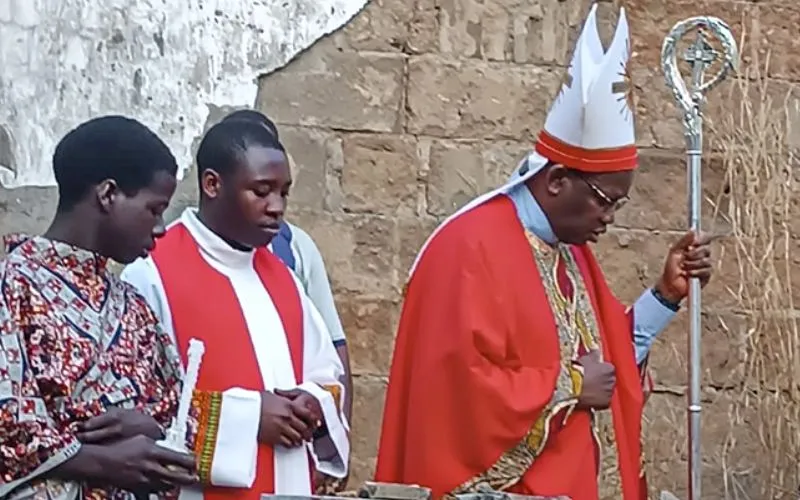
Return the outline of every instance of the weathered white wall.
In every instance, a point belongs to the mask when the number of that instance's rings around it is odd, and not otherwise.
[[[99,114],[118,113],[136,118],[151,127],[169,144],[184,171],[191,165],[190,150],[193,140],[201,134],[211,106],[252,106],[257,92],[256,77],[279,68],[323,36],[340,27],[361,10],[368,0],[0,0],[0,183],[6,187],[54,185],[50,159],[57,141],[76,124]]]

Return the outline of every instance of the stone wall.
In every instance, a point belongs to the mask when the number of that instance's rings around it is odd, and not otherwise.
[[[356,379],[353,484],[371,476],[402,286],[415,253],[438,221],[472,197],[503,181],[532,143],[550,105],[589,2],[582,0],[375,0],[343,29],[315,44],[286,67],[261,79],[257,105],[278,122],[284,142],[298,164],[288,218],[310,232],[324,254],[349,342]],[[679,236],[686,217],[682,129],[660,75],[659,56],[662,39],[673,23],[691,15],[714,14],[730,22],[737,34],[748,33],[743,62],[772,47],[770,94],[783,96],[800,75],[797,29],[800,10],[792,0],[740,2],[728,0],[625,0],[633,37],[633,79],[637,89],[637,123],[642,162],[630,203],[618,214],[617,225],[596,248],[613,290],[630,303],[659,275],[668,245]],[[733,429],[727,416],[731,408],[725,388],[738,367],[741,343],[730,288],[736,285],[730,258],[732,247],[724,242],[715,248],[720,270],[705,294],[705,376],[704,451],[707,460],[704,497],[724,498],[733,473],[740,479],[759,463],[755,445],[759,438],[747,429]],[[684,403],[687,317],[684,311],[654,347],[652,365],[658,386],[647,411],[647,460],[653,488],[684,492],[686,462]],[[53,191],[28,189],[0,192],[0,220],[3,230],[41,231],[52,213]],[[712,160],[704,172],[707,194],[713,199],[722,188],[722,168]],[[708,106],[711,120],[742,98],[721,90]],[[619,1],[601,3],[602,36],[609,40]],[[191,172],[176,198],[172,214],[196,198]],[[734,439],[738,450],[724,465],[719,458]],[[209,121],[217,119],[226,110],[214,109]]]

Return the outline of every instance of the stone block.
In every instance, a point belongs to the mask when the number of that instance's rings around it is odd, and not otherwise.
[[[770,52],[770,61],[769,76],[794,81],[800,80],[800,39],[797,35],[797,27],[800,22],[800,6],[795,2],[788,2],[784,4],[759,5],[758,14],[758,29],[751,36],[758,41],[758,49],[763,58]],[[779,46],[780,50],[774,50]]]
[[[620,227],[654,230],[658,229],[684,231],[688,226],[688,193],[686,159],[685,154],[654,149],[639,149],[639,167],[636,172],[633,186],[630,192],[630,201],[616,215],[615,224]],[[719,157],[709,157],[705,163],[702,171],[703,201],[701,226],[710,231],[719,231],[728,226],[714,210],[715,201],[723,194],[725,173]]]
[[[450,215],[473,198],[504,183],[530,147],[519,143],[505,141],[492,143],[473,141],[450,141],[434,140],[430,150],[427,198],[427,208],[429,213],[436,216]]]
[[[517,167],[522,159],[533,149],[533,143],[527,142],[495,141],[484,145],[482,155],[483,162],[487,170],[499,176],[496,180],[498,185],[505,183]],[[489,186],[492,188],[497,186]]]
[[[650,233],[621,230],[613,230],[603,236],[593,249],[600,265],[613,292],[624,304],[632,304],[646,288],[653,285],[662,272],[664,259],[670,244],[675,236],[671,236],[658,233]]]
[[[703,376],[703,384],[718,387],[731,387],[736,386],[745,380],[747,371],[746,361],[748,357],[747,351],[752,332],[747,331],[753,324],[740,315],[707,312],[701,315],[702,327],[701,364]],[[688,345],[690,316],[685,306],[666,330],[657,339],[652,350],[649,364],[655,384],[680,392],[687,385],[688,375]]]
[[[641,148],[648,148],[652,147],[682,151],[686,149],[685,144],[683,124],[681,116],[675,102],[665,84],[663,75],[660,68],[634,68],[631,73],[631,78],[635,89],[634,100],[636,107],[635,121],[636,139],[637,146]]]
[[[409,132],[442,137],[494,138],[532,141],[542,125],[561,78],[561,70],[469,60],[463,61],[432,56],[411,57],[409,64],[407,107]]]
[[[367,4],[366,8],[339,32],[334,35],[338,40],[339,44],[351,50],[366,51],[422,53],[435,51],[437,44],[437,23],[435,2],[420,0],[401,2],[385,0],[375,0]]]
[[[348,347],[354,372],[359,374],[378,375],[387,375],[390,364],[394,345],[394,340],[399,312],[399,305],[396,301],[362,296],[354,293],[340,293],[337,297],[338,309],[348,340]]]
[[[322,253],[334,292],[338,293],[353,292],[393,300],[397,298],[397,279],[395,270],[396,242],[396,223],[393,219],[372,215],[355,215],[320,213],[292,210],[287,219],[306,230],[314,240]]]
[[[359,491],[359,497],[384,500],[431,500],[431,489],[418,486],[393,483],[387,483],[367,482]]]
[[[440,49],[442,53],[460,58],[473,58],[500,61],[510,59],[512,47],[510,28],[512,16],[505,3],[492,0],[486,2],[478,0],[443,0],[441,4],[439,14],[440,21],[439,26]]]
[[[398,284],[401,290],[405,286],[412,265],[423,245],[439,224],[440,220],[436,218],[421,216],[423,217],[407,218],[398,220],[399,250],[397,267],[398,279]]]
[[[388,289],[395,291],[397,282],[395,258],[397,252],[396,243],[396,220],[377,216],[351,216],[346,219],[352,229],[352,239],[354,246],[352,269],[355,274],[370,278],[369,281],[376,290],[383,290]],[[382,295],[394,298],[394,294]]]
[[[279,131],[282,143],[293,160],[293,182],[290,193],[289,202],[289,211],[294,207],[300,207],[304,210],[319,211],[324,210],[327,187],[328,143],[337,140],[335,135],[316,129],[288,126],[280,126]]]
[[[430,171],[428,175],[427,205],[429,214],[440,216],[449,215],[493,184],[493,180],[487,178],[490,174],[484,169],[480,151],[480,144],[476,142],[449,142],[437,141],[432,144],[430,152]]]
[[[627,304],[632,304],[646,288],[653,286],[662,273],[665,259],[671,245],[680,238],[680,234],[672,233],[618,230],[612,230],[601,238],[594,248],[595,253],[611,288],[620,300]],[[711,310],[726,309],[734,306],[735,302],[727,290],[735,286],[739,276],[731,271],[732,261],[726,260],[722,245],[718,243],[711,247],[715,264],[715,275],[703,292],[703,305]]]
[[[373,376],[355,376],[354,383],[353,418],[351,438],[351,466],[350,487],[356,487],[366,481],[372,479],[376,461],[378,442],[382,421],[386,387],[385,379]]]
[[[417,179],[421,166],[416,142],[413,137],[399,136],[354,134],[345,136],[343,141],[344,165],[341,177],[341,187],[344,197],[344,210],[351,212],[363,212],[412,215],[416,213],[417,197]]]
[[[408,37],[408,25],[412,17],[414,9],[414,2],[395,2],[384,0],[376,0],[371,2],[354,18],[338,32],[334,36],[340,39],[338,43],[352,50],[391,52],[401,52],[407,43]]]
[[[416,0],[415,7],[412,17],[409,23],[408,42],[407,40],[406,51],[412,54],[432,53],[438,50],[439,44],[438,28],[439,24],[438,13],[440,8],[437,1],[431,2],[428,0]]]
[[[486,0],[444,0],[439,8],[439,36],[442,53],[459,58],[471,58],[495,61],[514,61],[518,63],[549,64],[565,65],[574,40],[590,4],[587,0],[573,0],[565,2],[541,2]]]
[[[284,68],[261,79],[257,101],[258,107],[268,113],[276,122],[315,127],[326,127],[348,130],[368,130],[386,132],[396,131],[400,125],[400,118],[404,64],[403,58],[397,55],[388,54],[341,52],[332,47],[333,41],[326,39],[315,45],[299,59],[291,63]]]

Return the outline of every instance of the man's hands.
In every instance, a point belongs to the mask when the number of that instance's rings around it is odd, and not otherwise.
[[[273,392],[262,392],[261,421],[258,437],[260,442],[272,445],[281,445],[285,447],[295,447],[300,446],[306,441],[311,441],[315,430],[321,425],[322,413],[317,399],[305,392],[297,389],[286,391],[277,389]]]
[[[656,286],[656,290],[667,300],[677,304],[688,295],[690,278],[699,278],[702,287],[709,282],[712,272],[710,244],[713,238],[709,235],[696,236],[693,232],[689,231],[677,242],[670,248],[666,260],[663,273]]]
[[[194,473],[195,469],[195,457],[163,448],[157,445],[154,440],[141,434],[115,442],[111,445],[84,444],[78,454],[53,471],[55,476],[72,480],[79,479],[91,484],[110,485],[130,491],[142,494],[167,490],[176,487],[196,484],[198,480]]]
[[[276,389],[275,393],[290,400],[293,406],[297,408],[300,412],[306,413],[302,409],[308,410],[312,419],[308,422],[316,427],[320,425],[323,417],[321,408],[318,400],[307,392],[295,388],[290,390],[284,390]]]
[[[138,435],[113,444],[114,446],[103,447],[105,457],[104,466],[108,468],[107,473],[114,475],[114,484],[129,491],[142,492],[160,491],[169,489],[179,486],[186,486],[195,484],[199,481],[195,474],[195,460],[193,456],[180,453],[158,446],[155,441],[143,435]]]
[[[133,437],[138,435],[142,435],[157,441],[163,438],[162,430],[158,423],[153,418],[138,411],[115,408],[110,408],[103,414],[80,423],[77,428],[77,437],[84,444],[99,444]]]
[[[139,493],[148,493],[198,483],[195,473],[195,458],[190,455],[175,452],[156,445],[155,441],[164,437],[161,428],[153,418],[136,410],[110,408],[103,414],[78,423],[76,435],[83,445],[78,455],[63,465],[65,469],[57,472],[62,475],[81,478],[92,483],[107,484]]]
[[[613,365],[609,363],[602,362],[598,351],[593,351],[578,359],[577,363],[583,367],[583,386],[578,400],[577,407],[581,409],[595,409],[602,410],[609,408],[616,380],[615,369]]]

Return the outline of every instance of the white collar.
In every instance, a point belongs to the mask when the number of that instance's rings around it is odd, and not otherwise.
[[[186,208],[180,218],[180,222],[184,225],[197,244],[202,254],[210,263],[230,268],[252,267],[255,250],[244,251],[234,248],[206,226],[198,217],[196,208]]]

